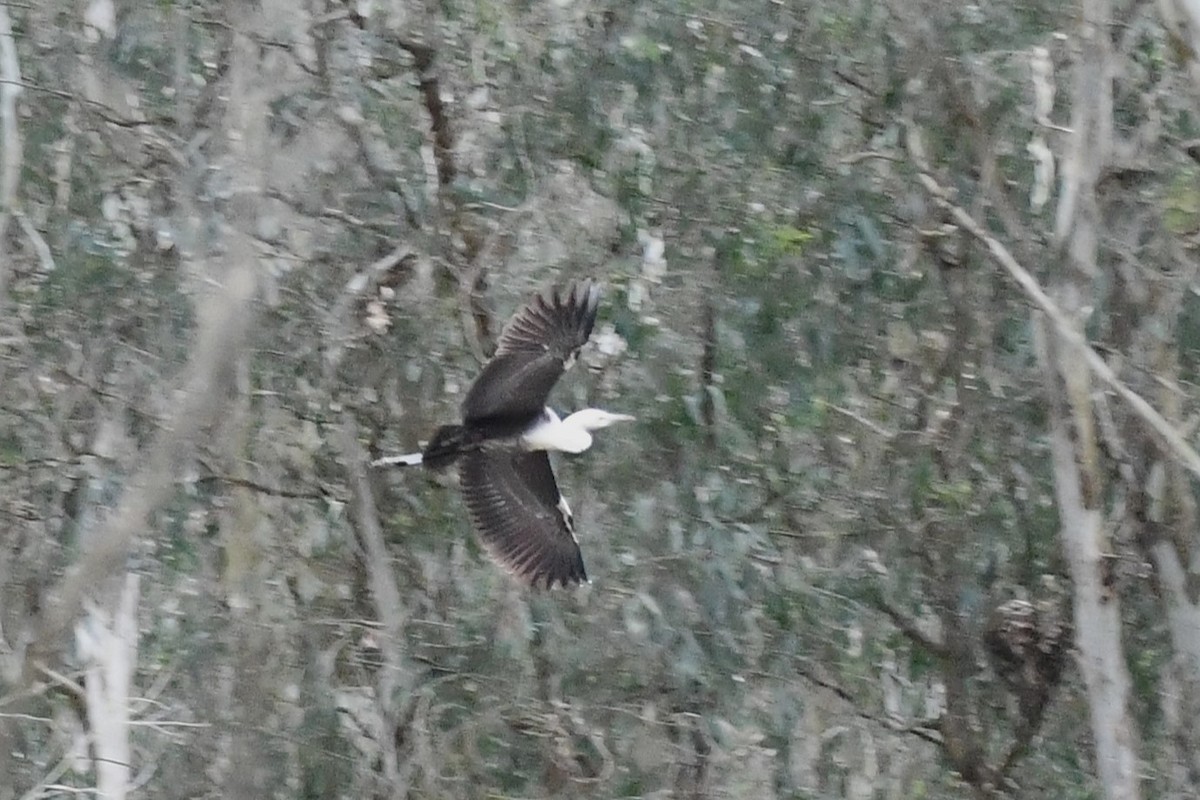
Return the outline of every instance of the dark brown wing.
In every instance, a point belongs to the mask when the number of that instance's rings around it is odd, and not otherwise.
[[[524,308],[513,316],[502,331],[496,352],[472,386],[462,404],[462,416],[468,422],[496,417],[519,418],[541,413],[551,390],[562,374],[573,362],[580,349],[588,340],[593,329],[600,297],[600,288],[589,280],[574,285],[564,292],[558,290],[537,296]]]
[[[490,555],[500,564],[530,586],[550,588],[557,583],[564,586],[588,580],[581,553],[573,534],[571,514],[562,500],[546,451],[484,450],[472,451],[460,460],[460,483],[472,521]]]

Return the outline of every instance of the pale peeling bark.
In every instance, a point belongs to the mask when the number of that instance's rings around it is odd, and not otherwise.
[[[137,612],[139,594],[137,574],[127,574],[115,612],[111,615],[98,607],[92,607],[87,618],[76,625],[76,642],[79,653],[85,664],[87,714],[95,756],[96,792],[99,797],[115,800],[126,797],[131,785],[130,703],[132,681],[137,662],[138,627]]]
[[[1133,800],[1140,797],[1133,717],[1129,710],[1131,682],[1125,661],[1121,636],[1120,602],[1111,585],[1110,553],[1102,510],[1089,504],[1097,501],[1085,495],[1085,483],[1098,477],[1084,475],[1089,458],[1080,452],[1079,441],[1072,436],[1072,426],[1078,427],[1078,413],[1073,415],[1064,398],[1064,371],[1086,370],[1070,348],[1057,346],[1039,323],[1039,358],[1047,380],[1047,392],[1051,400],[1051,449],[1063,545],[1071,575],[1074,594],[1074,620],[1080,668],[1087,690],[1096,752],[1097,770],[1106,796],[1111,800]]]
[[[3,303],[7,290],[8,277],[11,269],[6,243],[7,232],[15,204],[22,163],[22,145],[18,126],[16,100],[21,91],[21,78],[11,21],[6,5],[0,5],[0,144],[0,249],[0,308]]]
[[[1051,446],[1063,546],[1073,582],[1075,626],[1080,668],[1086,685],[1096,751],[1097,770],[1105,796],[1111,800],[1133,800],[1140,797],[1134,723],[1129,707],[1131,683],[1123,652],[1120,601],[1112,585],[1110,551],[1103,510],[1102,474],[1091,399],[1091,372],[1075,347],[1056,331],[1047,332],[1039,318],[1039,358],[1045,378],[1050,411]],[[1075,331],[1082,332],[1097,267],[1100,213],[1095,187],[1112,150],[1112,59],[1108,28],[1111,12],[1108,0],[1083,0],[1072,102],[1072,132],[1069,149],[1063,160],[1063,177],[1056,220],[1056,239],[1066,259],[1058,290],[1060,304]]]
[[[1200,686],[1200,605],[1191,602],[1188,589],[1189,575],[1179,553],[1169,541],[1161,540],[1152,545],[1151,552],[1166,599],[1167,619],[1176,653],[1183,661],[1195,688]],[[1194,554],[1191,560],[1192,574],[1195,574],[1197,558]],[[1200,752],[1192,756],[1200,759]]]

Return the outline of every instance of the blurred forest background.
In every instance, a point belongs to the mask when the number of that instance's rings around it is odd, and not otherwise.
[[[941,0],[442,0],[12,0],[0,8],[0,797],[318,798],[1193,798],[1200,795],[1200,548],[1197,505],[1200,339],[1200,4],[1194,0],[964,3]],[[603,433],[590,453],[556,462],[594,583],[576,590],[529,593],[489,562],[471,533],[453,475],[368,469],[370,458],[413,449],[456,409],[506,317],[535,291],[587,275],[606,284],[598,332],[554,398],[563,409],[598,404],[639,418]]]

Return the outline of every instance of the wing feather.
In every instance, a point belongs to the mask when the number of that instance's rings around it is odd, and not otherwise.
[[[486,449],[467,454],[460,462],[461,486],[472,522],[492,558],[524,582],[535,587],[567,586],[588,580],[581,555],[569,518],[559,509],[560,495],[547,454],[543,451],[517,451]]]
[[[551,389],[575,358],[592,333],[601,293],[599,287],[590,281],[582,281],[565,290],[555,289],[537,296],[511,318],[502,331],[496,352],[469,390],[462,407],[463,419],[469,422],[492,418],[519,418],[541,413]]]
[[[517,352],[552,353],[564,359],[584,345],[591,334],[600,298],[600,288],[589,280],[574,284],[566,290],[555,288],[548,294],[539,294],[524,308],[512,317],[501,332],[496,354],[500,356]]]

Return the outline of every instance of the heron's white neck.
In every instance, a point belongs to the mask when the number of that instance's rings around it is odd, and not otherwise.
[[[546,408],[542,420],[522,436],[522,445],[528,450],[552,450],[571,453],[579,453],[588,449],[594,443],[590,431],[606,427],[617,421],[632,420],[631,416],[611,413],[599,409],[585,408],[562,419],[550,408]]]
[[[593,438],[587,429],[582,426],[576,418],[579,411],[561,420],[553,410],[547,408],[541,421],[522,436],[522,445],[529,450],[548,450],[575,453],[583,452],[591,446]]]

